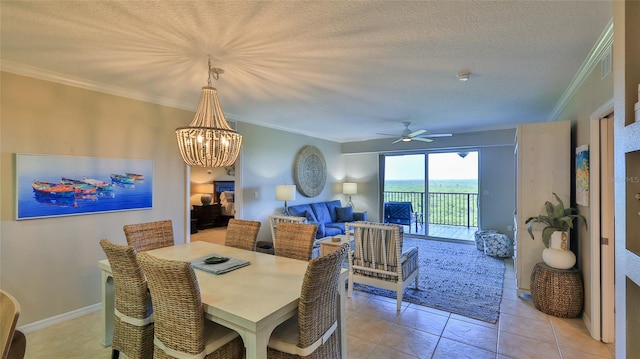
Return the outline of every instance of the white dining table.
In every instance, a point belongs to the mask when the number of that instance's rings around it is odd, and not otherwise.
[[[238,332],[244,341],[247,359],[266,359],[268,341],[274,328],[296,314],[303,280],[308,262],[199,241],[188,243],[147,251],[151,255],[161,258],[186,261],[212,254],[236,258],[249,261],[250,265],[223,274],[217,275],[194,269],[199,285],[206,318]],[[114,288],[111,270],[108,259],[97,261],[102,273],[102,342],[105,347],[111,345],[113,336],[114,304]],[[347,358],[345,298],[345,282],[348,271],[342,268],[339,289],[338,327],[342,358]]]

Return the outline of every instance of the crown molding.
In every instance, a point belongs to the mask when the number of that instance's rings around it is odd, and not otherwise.
[[[102,83],[88,81],[84,79],[76,78],[62,74],[5,60],[0,60],[0,71],[8,72],[14,74],[52,82],[56,83],[89,90],[141,101],[194,112],[196,107],[193,104],[181,102],[162,97],[156,97],[140,92],[109,85]],[[239,117],[225,112],[225,117]]]
[[[588,77],[593,70],[610,50],[613,43],[613,19],[612,17],[594,46],[567,88],[556,104],[547,121],[553,121],[557,120],[560,113],[566,106]]]
[[[102,83],[89,81],[85,79],[75,78],[71,76],[63,74],[5,60],[0,60],[0,70],[6,72],[61,84],[122,97],[161,105],[185,110],[194,111],[195,109],[194,105],[176,101],[171,99],[160,97],[150,96],[144,93]]]

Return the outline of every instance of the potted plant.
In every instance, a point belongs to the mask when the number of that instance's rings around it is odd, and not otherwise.
[[[569,207],[565,208],[562,200],[558,197],[556,193],[552,193],[558,203],[559,204],[555,205],[549,201],[545,202],[546,215],[541,215],[528,218],[525,222],[527,225],[527,230],[533,240],[534,239],[533,230],[533,225],[539,223],[545,225],[542,232],[542,241],[546,248],[542,251],[543,259],[546,264],[554,268],[565,269],[571,268],[575,263],[575,255],[569,249],[569,237],[568,232],[573,226],[574,219],[582,219],[587,229],[586,218],[578,213],[578,209]]]

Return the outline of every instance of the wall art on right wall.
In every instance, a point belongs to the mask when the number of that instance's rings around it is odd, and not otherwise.
[[[589,187],[589,152],[588,145],[583,145],[576,148],[576,203],[583,206],[589,206],[589,196],[590,192]]]

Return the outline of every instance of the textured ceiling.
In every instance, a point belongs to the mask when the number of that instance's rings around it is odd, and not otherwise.
[[[207,83],[207,58],[210,54],[214,66],[225,70],[219,81],[213,81],[228,119],[268,126],[340,142],[379,138],[378,133],[401,133],[403,121],[411,121],[413,130],[424,128],[431,133],[456,133],[492,129],[513,128],[516,123],[546,121],[612,17],[611,1],[298,1],[117,1],[1,1],[1,57],[3,70],[65,81],[100,90],[195,111],[201,87]],[[462,70],[472,72],[469,82],[459,82],[455,75]]]

